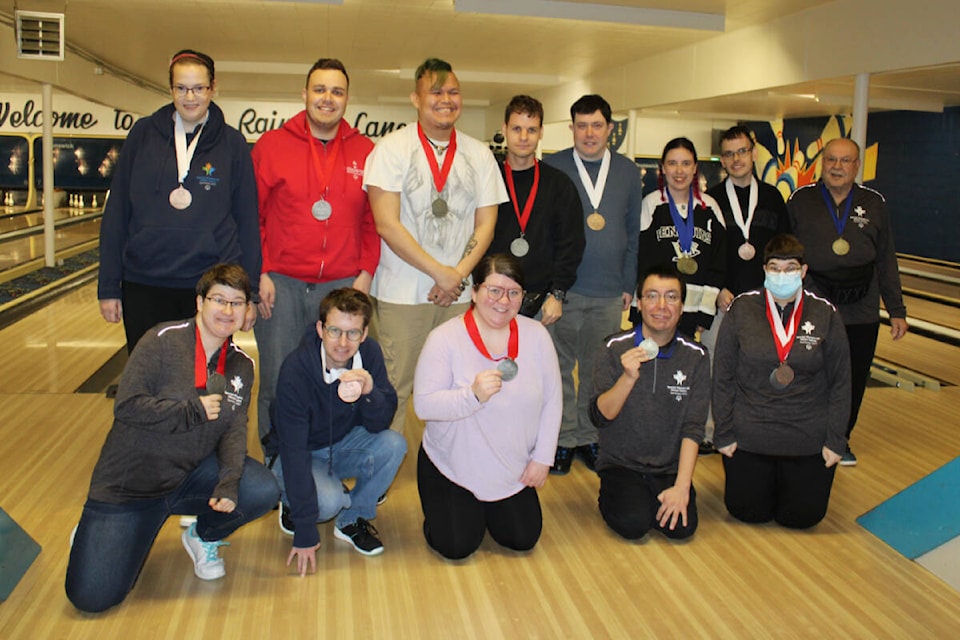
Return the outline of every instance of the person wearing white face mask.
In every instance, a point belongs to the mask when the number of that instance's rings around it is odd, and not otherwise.
[[[725,473],[725,503],[730,514],[741,521],[753,523],[773,521],[790,528],[810,528],[825,518],[835,470],[847,445],[846,426],[850,410],[850,355],[843,321],[832,303],[802,288],[806,268],[803,245],[793,236],[781,233],[770,240],[764,251],[765,286],[736,296],[719,331],[714,358],[713,411],[716,425],[714,443],[722,455]]]

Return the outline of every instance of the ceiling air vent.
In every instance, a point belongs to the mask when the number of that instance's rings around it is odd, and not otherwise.
[[[64,60],[64,37],[63,32],[64,14],[60,13],[34,12],[17,10],[15,14],[18,51],[18,57],[23,59],[46,60]]]

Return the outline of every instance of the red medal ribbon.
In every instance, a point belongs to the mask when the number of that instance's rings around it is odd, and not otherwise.
[[[785,343],[781,342],[776,330],[776,324],[773,315],[773,309],[775,305],[772,294],[767,290],[765,290],[766,302],[766,316],[771,328],[780,365],[785,362],[795,340],[798,328],[796,325],[800,318],[802,313],[803,303],[802,287],[791,316],[790,322],[786,330],[787,339]]]
[[[328,141],[326,162],[321,165],[320,159],[316,147],[317,142],[312,133],[307,123],[306,126],[306,132],[309,139],[313,165],[318,177],[321,199],[325,196],[333,175],[333,169],[339,154],[340,144],[339,129],[333,139]]]
[[[477,325],[472,313],[472,309],[468,309],[464,316],[464,320],[467,331],[473,343],[481,354],[488,359],[497,362],[508,358],[512,360],[516,360],[518,353],[518,324],[515,318],[511,319],[509,326],[508,352],[506,357],[494,358],[490,355],[484,344]]]
[[[438,164],[433,147],[423,131],[421,126],[418,121],[417,127],[419,139],[424,150],[433,176],[435,186],[438,194],[442,193],[453,164],[454,155],[456,151],[456,133],[455,128],[451,130],[450,142],[445,152],[442,169]]]
[[[505,160],[504,164],[506,180],[509,191],[510,198],[517,217],[521,232],[521,234],[525,234],[525,230],[528,223],[536,196],[538,188],[540,173],[539,162],[534,159],[534,178],[533,183],[522,213],[520,211],[510,164]]]
[[[195,387],[199,390],[206,390],[208,374],[206,356],[200,333],[199,326],[196,326],[196,333],[195,358]],[[220,375],[224,375],[226,358],[230,338],[228,338],[221,347],[216,370]]]

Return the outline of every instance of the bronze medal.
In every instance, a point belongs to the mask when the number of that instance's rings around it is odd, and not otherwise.
[[[510,250],[513,255],[519,258],[525,256],[529,251],[529,243],[524,237],[518,237],[511,242],[510,246]]]
[[[755,248],[749,241],[745,241],[744,243],[739,246],[737,251],[738,255],[742,260],[747,261],[753,259],[756,254]]]
[[[844,256],[849,252],[850,248],[848,241],[841,237],[832,243],[832,250],[836,255],[840,256]]]
[[[605,226],[605,219],[597,210],[587,217],[586,221],[588,226],[591,230],[598,231],[602,230]]]
[[[446,216],[449,210],[446,201],[438,196],[432,203],[431,207],[433,215],[438,218],[442,218]]]
[[[785,389],[794,380],[795,374],[792,368],[785,363],[782,363],[772,371],[770,377],[770,382],[773,387],[777,389]]]
[[[698,269],[698,265],[695,259],[688,256],[683,256],[678,259],[677,266],[678,270],[685,275],[692,275],[696,273]]]

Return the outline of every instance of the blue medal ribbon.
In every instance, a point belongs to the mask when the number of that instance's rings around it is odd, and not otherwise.
[[[821,193],[833,220],[838,236],[842,237],[845,226],[851,212],[854,189],[852,185],[850,192],[844,202],[844,210],[842,218],[838,218],[836,208],[837,208],[824,183],[821,180],[820,185]]]
[[[681,250],[684,255],[689,256],[692,246],[692,242],[694,234],[694,217],[693,213],[694,205],[693,189],[691,185],[688,203],[688,215],[686,219],[681,216],[669,189],[665,189],[668,198],[670,215],[677,231],[679,245]]]

